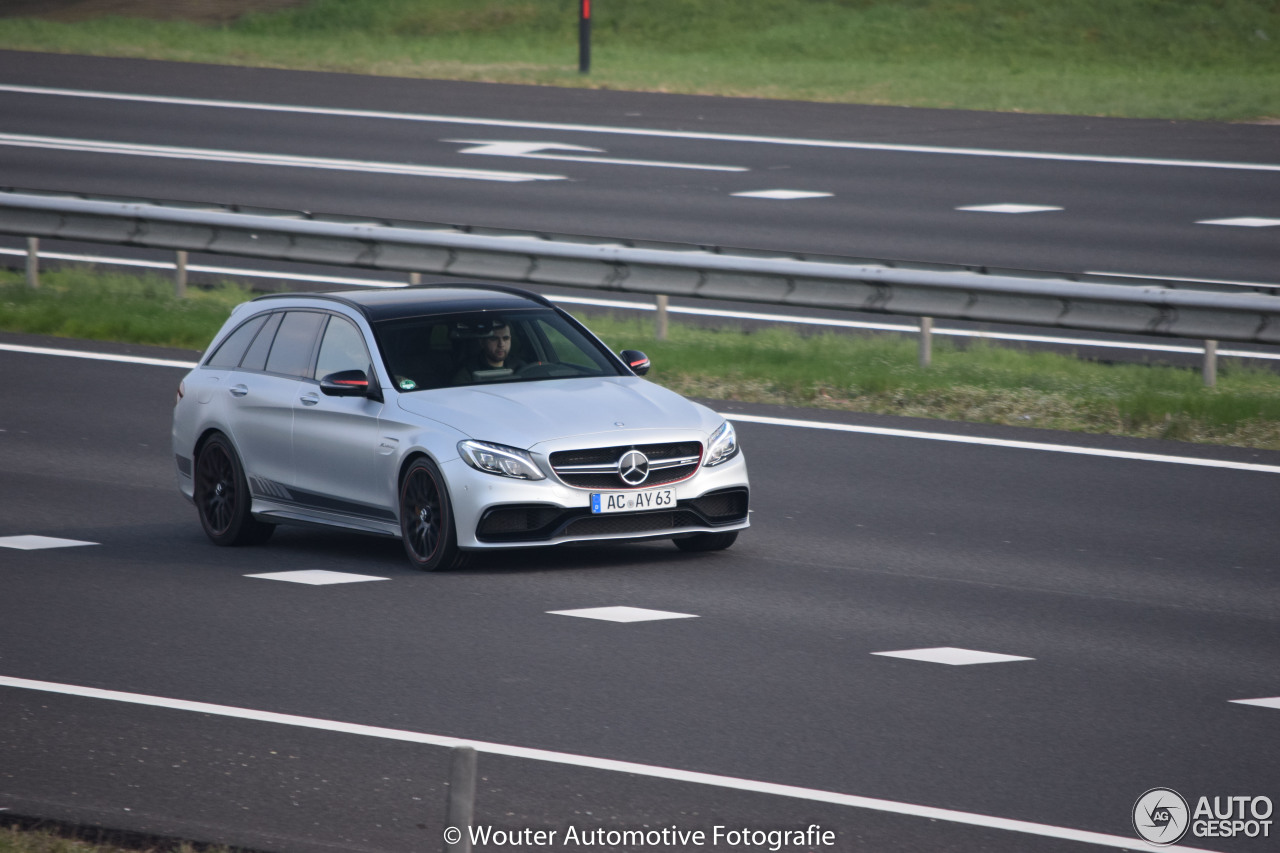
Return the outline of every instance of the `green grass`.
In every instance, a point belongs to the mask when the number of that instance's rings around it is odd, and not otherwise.
[[[770,0],[599,0],[594,4],[592,74],[578,75],[576,4],[558,0],[314,0],[304,6],[270,14],[251,14],[223,27],[114,17],[68,24],[32,19],[0,19],[0,47],[406,76],[972,109],[1122,116],[1238,120],[1280,117],[1280,2],[1273,0]]]
[[[1222,444],[1280,450],[1280,374],[1224,358],[1217,387],[1205,389],[1198,370],[1156,365],[1107,365],[1052,353],[1028,351],[981,343],[959,348],[945,338],[935,338],[933,367],[919,368],[915,339],[900,336],[840,333],[802,334],[783,326],[756,332],[672,323],[667,341],[655,342],[651,319],[594,314],[583,319],[614,349],[644,349],[655,363],[648,378],[690,396]],[[203,349],[235,305],[254,295],[237,285],[224,284],[212,289],[192,288],[188,300],[175,300],[168,278],[101,273],[84,267],[43,271],[39,290],[29,290],[21,273],[0,272],[0,330]]]
[[[172,280],[156,276],[137,276],[73,268],[41,271],[39,289],[27,288],[24,274],[0,270],[0,329],[83,339],[118,341],[201,350],[225,320],[233,306],[255,295],[238,285],[226,284],[211,290],[191,288],[187,300],[174,299]]]

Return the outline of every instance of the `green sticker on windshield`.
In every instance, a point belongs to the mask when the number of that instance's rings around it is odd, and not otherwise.
[[[414,390],[417,386],[415,381],[411,379],[401,379],[398,383],[399,388],[402,390],[409,391]]]

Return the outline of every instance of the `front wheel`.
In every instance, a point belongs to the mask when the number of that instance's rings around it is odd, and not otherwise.
[[[410,562],[424,571],[437,571],[461,568],[468,556],[458,548],[452,509],[444,479],[436,465],[429,459],[422,457],[414,461],[405,473],[400,489],[400,519],[403,545]]]
[[[201,449],[195,465],[194,500],[203,528],[208,536],[216,545],[229,546],[260,544],[268,539],[274,530],[274,525],[259,521],[251,515],[251,497],[242,465],[234,448],[226,437],[219,433],[210,437]]]
[[[735,530],[718,533],[699,533],[674,539],[674,543],[680,550],[688,552],[707,552],[727,549],[735,542],[739,532]]]

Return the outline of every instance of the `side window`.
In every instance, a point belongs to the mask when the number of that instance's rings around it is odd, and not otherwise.
[[[261,331],[254,340],[241,362],[241,369],[255,371],[265,371],[267,357],[281,321],[284,315],[278,312],[270,315]]]
[[[288,311],[281,322],[266,363],[266,372],[296,376],[309,376],[311,359],[317,334],[326,315],[317,312]]]
[[[314,377],[318,379],[335,372],[350,370],[369,370],[370,360],[362,337],[356,326],[346,319],[336,316],[331,316],[320,345]]]
[[[264,323],[267,315],[263,314],[253,318],[242,324],[227,337],[205,363],[205,367],[226,369],[236,367],[240,362],[256,333],[260,330]]]

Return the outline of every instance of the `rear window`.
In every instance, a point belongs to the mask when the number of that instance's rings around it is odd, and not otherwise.
[[[247,349],[266,320],[266,314],[254,317],[242,324],[223,340],[217,349],[205,362],[205,367],[218,368],[233,368],[239,365]]]

